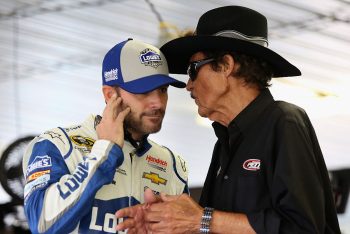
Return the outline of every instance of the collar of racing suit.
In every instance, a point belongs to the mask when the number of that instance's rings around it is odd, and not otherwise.
[[[144,154],[150,147],[150,145],[147,139],[148,138],[148,134],[144,136],[143,137],[141,141],[137,141],[132,138],[131,133],[124,128],[124,139],[130,142],[132,146],[136,149],[136,154],[140,156]]]

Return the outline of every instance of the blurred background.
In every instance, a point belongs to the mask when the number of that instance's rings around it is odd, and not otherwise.
[[[82,122],[90,113],[100,114],[105,106],[101,90],[101,63],[106,52],[117,43],[131,37],[159,46],[169,40],[183,35],[194,30],[200,15],[212,8],[228,5],[242,5],[261,12],[268,18],[269,28],[269,47],[298,67],[302,72],[302,77],[277,79],[273,80],[271,91],[276,99],[288,101],[303,107],[308,113],[316,131],[332,181],[342,233],[350,233],[350,212],[347,208],[350,178],[350,141],[348,136],[350,131],[350,110],[348,102],[350,96],[350,0],[248,0],[242,1],[226,0],[47,0],[0,0],[0,206],[0,233],[24,233],[27,229],[22,207],[23,182],[21,168],[21,158],[26,143],[36,135],[50,128]],[[197,197],[203,184],[210,161],[213,145],[216,140],[210,122],[198,116],[196,106],[185,90],[170,88],[167,113],[160,133],[151,135],[151,139],[171,148],[187,159],[190,172],[189,183],[193,196]],[[177,75],[176,78],[187,81],[187,76]]]

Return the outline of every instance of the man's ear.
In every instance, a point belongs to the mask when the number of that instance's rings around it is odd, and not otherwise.
[[[113,87],[105,85],[102,86],[102,90],[104,97],[104,98],[106,102],[110,100],[110,98],[114,95],[112,94],[116,93],[116,89]]]
[[[225,54],[223,58],[224,64],[224,71],[227,76],[231,75],[236,70],[235,66],[239,64],[236,64],[234,59],[232,55],[228,54],[226,54],[226,56]]]

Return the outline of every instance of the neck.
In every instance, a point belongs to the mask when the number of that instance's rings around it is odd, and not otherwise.
[[[128,129],[124,128],[124,132],[125,138],[126,139],[132,143],[137,143],[141,141],[145,137],[143,136],[145,135],[137,134],[130,129]]]

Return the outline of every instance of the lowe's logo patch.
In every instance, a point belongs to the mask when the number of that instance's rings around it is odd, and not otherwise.
[[[26,172],[26,177],[33,171],[37,169],[47,168],[52,166],[51,159],[52,158],[47,155],[43,155],[45,156],[36,156],[33,161],[29,164],[27,169]]]
[[[261,163],[260,159],[250,159],[246,160],[243,164],[243,167],[245,170],[254,171],[260,170],[260,167]]]
[[[161,56],[159,54],[152,50],[148,48],[147,48],[140,53],[140,57],[139,57],[142,64],[156,68],[162,64]]]

